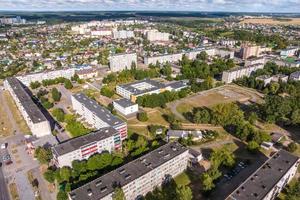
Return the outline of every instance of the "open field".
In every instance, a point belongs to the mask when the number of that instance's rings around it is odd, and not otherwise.
[[[245,19],[239,23],[243,24],[246,23],[258,24],[262,24],[279,25],[300,25],[300,18],[288,18],[280,20],[276,19],[267,19],[256,18],[252,19]]]
[[[19,200],[20,199],[19,196],[17,189],[17,187],[15,183],[11,183],[10,185],[9,183],[9,189],[11,196],[12,200]]]
[[[210,107],[221,103],[240,102],[253,101],[261,104],[263,95],[253,90],[235,85],[226,85],[206,91],[204,91],[199,93],[177,101],[168,104],[168,106],[174,114],[178,115],[192,110],[192,108],[197,107]]]
[[[14,118],[19,127],[21,132],[24,133],[30,133],[30,130],[21,114],[18,109],[12,98],[8,92],[9,91],[5,91],[3,94],[6,100],[10,110],[11,111]]]
[[[0,137],[6,137],[12,134],[13,132],[13,130],[11,122],[10,122],[8,117],[5,111],[3,106],[0,106]]]

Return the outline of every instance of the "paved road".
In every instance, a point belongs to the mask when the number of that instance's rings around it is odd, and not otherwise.
[[[9,197],[9,195],[6,182],[5,179],[2,169],[2,168],[1,166],[0,173],[0,200],[7,200],[11,199]]]

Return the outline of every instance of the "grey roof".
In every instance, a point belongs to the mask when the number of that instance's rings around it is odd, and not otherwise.
[[[185,87],[187,87],[187,83],[183,81],[173,81],[175,82],[168,83],[165,85],[171,87],[173,89],[179,89]]]
[[[177,142],[173,142],[160,147],[157,149],[139,158],[128,163],[123,166],[100,177],[78,188],[71,191],[70,196],[72,200],[83,200],[81,199],[97,200],[102,198],[108,195],[114,191],[114,185],[116,184],[122,187],[123,186],[142,176],[156,168],[166,162],[189,150]],[[91,196],[88,195],[88,191],[92,192]]]
[[[163,83],[153,80],[149,79],[145,79],[143,80],[138,81],[131,83],[124,84],[122,85],[117,85],[120,87],[126,90],[131,92],[133,94],[137,95],[145,93],[156,90],[163,88],[165,88],[165,85]],[[134,87],[133,86],[133,85],[141,83],[144,83],[142,82],[152,85],[152,88],[147,89],[143,90],[140,90]]]
[[[189,136],[187,135],[192,135],[194,137],[202,137],[202,133],[201,131],[197,131],[181,130],[168,130],[167,135],[168,136],[181,138],[185,138]]]
[[[125,108],[126,107],[127,107],[131,106],[136,105],[136,104],[132,102],[128,99],[124,98],[116,100],[114,102]]]
[[[232,193],[229,195],[228,200],[260,200],[264,198],[273,188],[287,172],[298,160],[299,158],[284,150],[281,150],[276,153],[269,159],[245,181]]]
[[[300,71],[297,71],[292,73],[291,72],[290,77],[296,78],[299,78],[300,76]]]
[[[13,77],[10,77],[6,79],[9,84],[13,90],[15,94],[19,100],[26,112],[33,123],[39,123],[43,121],[47,121],[46,117],[44,115],[40,109],[35,103],[32,99],[29,93],[27,92],[25,87],[17,78]]]
[[[102,128],[94,132],[89,133],[89,134],[74,138],[59,144],[53,147],[53,152],[58,156],[60,156],[69,153],[78,149],[86,145],[88,145],[92,143],[97,142],[106,138],[119,134],[117,130],[111,127],[105,127],[107,128]]]
[[[86,108],[92,112],[99,118],[110,126],[116,126],[126,123],[122,121],[122,120],[111,114],[111,112],[105,108],[101,106],[95,101],[89,98],[84,94],[82,93],[77,93],[79,94],[74,94],[73,97],[78,101],[83,104]]]

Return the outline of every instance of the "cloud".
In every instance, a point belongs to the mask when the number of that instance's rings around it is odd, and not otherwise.
[[[59,10],[151,10],[155,11],[164,10],[177,11],[181,10],[186,11],[234,11],[257,12],[299,12],[300,4],[300,0],[225,0],[0,0],[0,10],[54,10],[52,11]]]

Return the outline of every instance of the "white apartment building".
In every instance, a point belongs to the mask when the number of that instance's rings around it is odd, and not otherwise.
[[[109,65],[112,72],[116,72],[121,71],[127,69],[131,69],[131,67],[133,63],[137,64],[137,57],[136,53],[132,53],[128,54],[122,53],[124,54],[118,54],[114,55],[109,58]]]
[[[299,158],[288,152],[283,150],[279,150],[260,167],[249,177],[232,192],[225,200],[247,200],[251,199],[262,200],[271,200],[275,199],[283,188],[290,182],[297,172],[297,169],[299,165]]]
[[[295,56],[299,49],[298,47],[293,47],[289,48],[286,49],[282,50],[281,49],[280,56],[283,57],[288,57]]]
[[[57,78],[62,77],[69,79],[75,74],[75,69],[73,68],[66,68],[68,69],[55,70],[51,71],[47,71],[36,73],[27,74],[20,76],[15,77],[22,82],[25,86],[29,86],[31,82],[39,81],[40,82],[47,79],[53,79]]]
[[[271,83],[272,82],[277,82],[281,81],[283,82],[287,82],[289,77],[287,75],[279,74],[277,75],[272,75],[274,76],[265,75],[259,76],[255,79],[258,80],[260,80],[264,82],[264,86],[266,86],[266,85]]]
[[[97,36],[95,37],[100,36],[111,36],[112,34],[112,30],[110,29],[99,29],[97,30],[92,30],[91,32],[91,36]]]
[[[116,39],[124,39],[136,37],[135,36],[133,31],[121,30],[119,31],[113,31],[113,38]]]
[[[169,143],[143,156],[124,165],[119,168],[100,177],[76,189],[72,190],[69,194],[69,200],[76,200],[88,199],[93,200],[112,200],[112,197],[114,190],[112,183],[118,183],[123,190],[126,200],[134,200],[145,195],[149,192],[160,186],[170,178],[175,177],[181,173],[187,168],[189,160],[189,149],[176,142]]]
[[[154,30],[150,30],[146,32],[147,39],[151,42],[156,41],[169,41],[170,34],[168,33],[158,32],[160,31]]]
[[[185,54],[183,53],[177,53],[175,54],[168,54],[156,56],[148,57],[144,57],[144,64],[148,65],[152,64],[154,65],[158,63],[162,64],[164,63],[171,62],[169,63],[177,62],[181,60],[183,55]]]
[[[247,66],[235,68],[227,71],[224,71],[222,75],[222,81],[226,83],[230,83],[235,80],[239,78],[241,78],[245,76],[248,77],[254,72],[259,69],[263,69],[264,67],[264,65],[262,64],[257,64],[253,65]]]
[[[224,40],[220,40],[219,44],[220,42],[220,45],[233,47],[238,41],[234,40],[228,40],[222,39]]]
[[[71,139],[64,142],[56,145],[52,147],[53,159],[54,162],[57,167],[72,166],[72,161],[77,160],[82,160],[87,159],[91,156],[97,153],[101,153],[104,151],[112,152],[117,149],[120,142],[121,142],[120,133],[115,129],[111,127],[105,127],[107,128],[102,128],[94,132],[89,133],[89,134]]]
[[[101,106],[95,101],[89,98],[85,95],[83,93],[79,93],[71,96],[72,106],[76,113],[82,116],[85,122],[89,124],[93,127],[97,129],[108,127],[112,127],[119,131],[122,140],[126,139],[127,137],[127,124],[120,119],[113,115],[105,108]],[[118,148],[121,148],[121,141],[118,145]]]
[[[138,112],[138,104],[132,103],[129,99],[123,98],[124,99],[115,100],[113,103],[114,109],[118,112],[124,116],[128,116],[134,114]]]
[[[256,57],[258,58],[246,59],[245,62],[245,66],[249,66],[257,64],[264,64],[266,63],[268,59],[264,57]]]
[[[19,80],[13,77],[9,77],[11,78],[7,78],[4,82],[4,85],[5,89],[9,91],[15,102],[20,112],[25,120],[33,135],[37,137],[40,137],[52,134],[50,124],[42,112],[32,99],[30,95],[26,90],[26,89]]]

